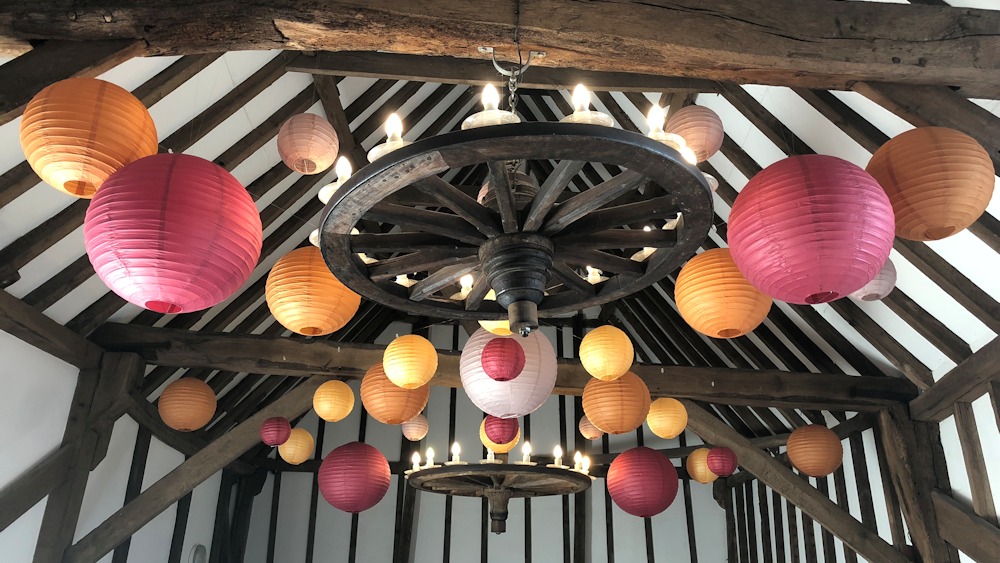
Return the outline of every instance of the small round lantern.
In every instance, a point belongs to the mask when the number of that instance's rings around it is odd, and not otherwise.
[[[708,448],[699,448],[690,454],[686,461],[686,466],[689,476],[697,482],[703,484],[708,484],[714,482],[719,476],[712,472],[709,467],[707,461],[708,455],[710,451]]]
[[[267,445],[273,447],[282,445],[287,441],[291,434],[292,429],[288,420],[282,417],[273,417],[265,420],[262,424],[260,431],[262,442]]]
[[[318,336],[330,334],[343,327],[357,313],[362,297],[349,289],[334,276],[326,265],[319,247],[307,246],[291,251],[276,262],[268,276],[265,288],[266,301],[271,312],[280,324],[295,333],[307,336]]]
[[[319,417],[328,422],[337,422],[349,415],[353,408],[355,400],[353,392],[345,382],[337,380],[324,382],[314,393],[313,404],[314,409]]]
[[[582,402],[586,417],[599,429],[610,434],[623,434],[637,429],[645,421],[651,405],[649,392],[645,383],[638,376],[628,371],[624,376],[612,381],[593,379],[588,382],[583,392]]]
[[[360,392],[362,403],[369,414],[378,421],[386,424],[395,425],[411,420],[423,410],[427,403],[430,389],[426,386],[414,389],[405,389],[396,385],[389,380],[384,371],[382,364],[377,364],[368,370],[362,381]]]
[[[678,491],[678,478],[676,470],[668,458],[659,452],[646,447],[636,447],[619,454],[609,467],[606,483],[609,494],[617,506],[631,515],[641,517],[652,517],[666,510],[673,503]]]
[[[766,318],[773,300],[757,289],[744,278],[733,259],[728,248],[718,248],[705,251],[688,261],[677,277],[674,293],[676,305],[683,318],[692,328],[712,338],[733,338],[745,335],[755,329]]]
[[[843,448],[840,438],[829,428],[819,425],[807,425],[793,431],[787,442],[787,452],[790,461],[799,471],[811,477],[824,477],[834,472],[841,464],[843,460]]]
[[[587,416],[583,415],[580,420],[578,426],[581,435],[588,440],[593,441],[603,438],[604,432],[592,424]]]
[[[680,401],[672,398],[659,398],[651,404],[647,418],[647,422],[650,429],[657,436],[664,439],[672,439],[684,432],[688,419],[686,409]]]
[[[281,458],[286,462],[292,465],[298,465],[310,459],[314,451],[315,445],[312,435],[306,430],[299,428],[295,428],[291,430],[289,438],[282,444],[278,448],[278,452]]]
[[[759,290],[775,299],[796,304],[819,304],[841,298],[859,289],[874,278],[888,257],[894,238],[894,221],[891,207],[885,193],[871,176],[857,166],[836,157],[821,155],[807,155],[787,158],[769,166],[751,179],[736,198],[729,219],[729,240],[732,257],[745,278]]]
[[[679,135],[684,139],[687,147],[693,151],[698,163],[707,160],[721,148],[724,138],[723,123],[717,114],[709,108],[702,106],[690,105],[679,110],[671,116],[664,127],[664,132]]]
[[[525,367],[525,357],[523,349],[516,339],[496,338],[487,342],[482,351],[481,359],[483,370],[493,381],[504,382],[509,381],[517,377]]]
[[[874,301],[883,299],[889,295],[895,287],[897,277],[897,273],[891,259],[887,259],[885,264],[875,277],[875,278],[860,289],[850,294],[851,298],[861,301]]]
[[[738,460],[736,454],[730,448],[724,447],[713,447],[707,454],[706,462],[709,470],[714,474],[720,477],[727,477],[732,475],[736,470],[738,466]]]
[[[277,138],[277,145],[279,154],[284,163],[294,171],[307,175],[318,174],[328,169],[335,162],[339,149],[339,139],[332,125],[326,120],[314,114],[306,113],[292,116],[280,127]]]
[[[325,500],[337,509],[350,513],[359,513],[375,506],[384,496],[389,488],[391,476],[389,465],[385,457],[374,447],[361,442],[352,442],[332,450],[322,462],[317,477],[319,489]]]
[[[170,314],[191,312],[209,308],[228,298],[248,280],[260,257],[262,236],[260,216],[250,195],[231,174],[212,162],[186,154],[159,154],[140,159],[119,170],[106,180],[88,208],[84,225],[84,235],[87,252],[95,271],[110,289],[127,301],[158,313]]]
[[[398,337],[387,346],[383,358],[383,366],[386,374],[391,382],[404,389],[415,389],[426,385],[434,375],[438,366],[438,359],[436,350],[429,340],[418,335],[409,334]]]
[[[876,151],[866,169],[885,190],[894,210],[896,235],[902,238],[917,241],[938,240],[952,235],[968,227],[980,217],[991,200],[995,181],[994,167],[989,155],[976,140],[962,132],[942,127],[921,127],[903,133],[886,142]]]
[[[490,321],[488,320],[480,320],[479,323],[482,328],[498,336],[508,336],[512,334],[509,325],[509,320]]]
[[[153,120],[143,103],[130,93],[117,85],[95,78],[70,78],[50,85],[35,95],[25,108],[20,127],[20,141],[28,163],[43,181],[69,195],[87,199],[92,198],[108,177],[130,163],[158,152],[157,134]]]
[[[177,380],[168,385],[161,394],[158,401],[158,411],[164,423],[172,429],[182,432],[191,432],[202,428],[212,420],[215,414],[217,404],[214,392],[208,384],[198,379],[186,377]]]
[[[417,416],[407,421],[402,423],[401,427],[404,437],[411,442],[418,442],[425,438],[429,430],[429,425],[428,421],[424,415],[418,414]]]
[[[514,449],[521,437],[520,427],[518,426],[517,431],[513,439],[506,443],[496,443],[490,440],[486,433],[486,419],[484,418],[480,428],[480,438],[483,445],[488,449],[496,454],[502,454],[507,453]]]
[[[510,442],[519,435],[520,429],[519,423],[516,418],[502,419],[488,414],[484,419],[483,428],[490,442],[500,444],[505,444]]]
[[[462,352],[460,362],[460,375],[466,394],[477,407],[488,414],[502,418],[514,418],[528,414],[540,407],[550,395],[555,386],[557,367],[555,353],[548,339],[540,331],[532,331],[526,339],[516,335],[497,336],[480,328],[470,337]],[[524,366],[517,377],[508,381],[497,381],[490,377],[484,369],[482,360],[483,352],[487,344],[496,339],[515,339],[523,350],[525,361]]]
[[[607,325],[596,328],[585,335],[580,345],[579,354],[580,360],[585,370],[595,378],[606,381],[613,381],[628,372],[632,365],[634,358],[634,350],[632,342],[622,330],[613,326]]]

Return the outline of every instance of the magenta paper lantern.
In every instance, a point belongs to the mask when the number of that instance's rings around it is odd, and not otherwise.
[[[383,498],[389,487],[391,474],[388,462],[378,449],[361,442],[352,442],[332,450],[322,462],[318,475],[319,489],[325,499],[333,506],[345,512],[358,513],[373,507]]]
[[[861,288],[875,277],[887,259],[893,243],[895,226],[893,211],[887,196],[877,182],[864,170],[842,159],[823,155],[807,155],[787,158],[769,166],[750,180],[736,199],[729,217],[729,242],[732,256],[743,276],[759,290],[775,299],[797,304],[819,304],[842,298]]]
[[[515,418],[502,419],[488,414],[484,423],[484,430],[489,440],[496,444],[506,444],[514,440],[517,436],[520,429],[518,420]]]
[[[284,444],[290,437],[292,428],[288,420],[282,417],[273,417],[265,420],[262,424],[260,430],[260,435],[263,443],[269,446],[275,447]]]
[[[637,517],[651,517],[664,511],[672,504],[678,491],[678,475],[673,465],[665,455],[647,447],[636,447],[620,454],[616,457],[609,468],[605,484],[613,501],[624,511]]]
[[[202,158],[181,154],[157,154],[131,163],[109,177],[92,200],[86,214],[84,235],[87,252],[95,271],[109,288],[129,302],[159,313],[184,313],[209,308],[228,298],[246,282],[259,259],[262,245],[262,226],[255,204],[243,186],[223,168]]]
[[[709,470],[716,475],[720,477],[727,477],[731,475],[736,471],[738,464],[738,460],[734,451],[726,447],[713,447],[707,455],[706,462]]]
[[[531,413],[543,404],[552,392],[556,384],[557,366],[555,352],[549,340],[539,331],[532,331],[527,338],[518,335],[498,336],[480,328],[470,338],[463,349],[460,361],[460,375],[466,394],[479,409],[488,414],[502,418],[514,418]],[[490,377],[483,368],[482,356],[487,345],[497,339],[516,339],[525,356],[524,366],[517,378],[507,381],[497,381]]]
[[[516,339],[498,338],[489,341],[483,348],[481,359],[484,372],[493,380],[502,382],[509,381],[517,377],[522,371],[525,365],[525,355],[523,349]]]

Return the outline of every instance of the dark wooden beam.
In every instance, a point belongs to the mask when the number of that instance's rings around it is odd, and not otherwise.
[[[99,365],[103,349],[46,316],[40,311],[28,305],[5,291],[0,291],[0,329],[59,359],[82,369],[95,368]]]
[[[985,459],[984,453],[972,404],[965,402],[957,402],[954,406],[955,423],[968,476],[973,504],[973,508],[978,515],[987,520],[992,526],[997,526],[998,520]]]
[[[70,472],[76,449],[76,444],[66,444],[23,473],[15,480],[0,490],[0,533],[4,530],[24,513],[43,499],[56,487],[65,481]]]
[[[939,529],[942,537],[949,543],[971,558],[979,563],[992,563],[997,561],[997,554],[1000,554],[1000,531],[993,525],[976,515],[953,498],[935,489],[932,493],[933,504],[938,517]]]
[[[931,387],[910,403],[910,415],[914,420],[939,422],[950,416],[954,404],[959,401],[971,402],[988,392],[988,383],[1000,373],[1000,339],[995,339],[983,347],[970,357],[943,376]]]

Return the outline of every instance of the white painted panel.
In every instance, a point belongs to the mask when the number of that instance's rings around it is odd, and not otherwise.
[[[266,557],[270,534],[270,515],[274,489],[275,477],[274,473],[269,473],[260,494],[255,497],[251,513],[248,537],[244,559],[244,563],[266,563]],[[324,560],[317,558],[317,563]]]
[[[132,563],[166,563],[168,557],[176,515],[177,505],[174,503],[135,533],[132,537],[128,561]],[[142,490],[146,489],[181,464],[184,460],[184,455],[161,443],[154,435],[151,441],[142,486]]]
[[[28,563],[32,560],[47,501],[47,497],[27,511],[17,520],[0,533],[0,553],[4,554],[5,561],[12,563]]]
[[[210,548],[213,539],[215,518],[223,472],[219,471],[197,487],[193,491],[184,538],[182,553],[182,563],[196,544],[200,544]],[[171,534],[175,520],[171,520],[170,524]],[[141,559],[136,563],[144,563]]]
[[[74,541],[78,541],[124,505],[125,490],[130,473],[132,456],[139,426],[129,416],[124,416],[115,423],[106,457],[89,476]]]
[[[290,472],[282,474],[278,512],[278,521],[275,545],[275,558],[283,563],[305,563],[305,557],[309,518],[309,510],[311,495],[313,474],[307,473],[297,473]]]

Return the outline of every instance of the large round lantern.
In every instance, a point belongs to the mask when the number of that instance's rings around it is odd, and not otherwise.
[[[498,336],[480,328],[471,336],[462,351],[460,363],[460,375],[466,394],[477,407],[488,414],[502,418],[513,418],[529,414],[542,405],[554,389],[557,369],[555,353],[548,339],[540,331],[532,331],[527,338],[515,335]],[[497,381],[490,377],[484,369],[482,359],[484,349],[493,339],[515,339],[524,352],[524,366],[517,377],[508,381]]]
[[[43,181],[63,192],[81,198],[91,199],[109,176],[126,165],[144,157],[156,154],[158,150],[157,134],[153,120],[143,103],[130,93],[117,85],[95,78],[71,78],[50,85],[35,95],[25,108],[20,127],[20,141],[28,163]]]
[[[664,127],[664,132],[680,135],[685,141],[687,147],[693,151],[698,162],[706,161],[721,148],[724,138],[723,124],[717,113],[707,107],[693,105],[682,108],[671,116]]]
[[[733,338],[745,335],[755,329],[766,317],[773,301],[744,278],[733,259],[728,248],[718,248],[705,251],[691,259],[682,269],[676,280],[674,295],[678,310],[684,319],[692,328],[712,338]]]
[[[787,451],[790,462],[801,472],[812,477],[824,477],[834,472],[841,464],[843,460],[843,448],[840,438],[829,428],[819,425],[807,425],[793,431],[787,442]]]
[[[283,417],[273,417],[265,420],[261,425],[260,434],[262,442],[267,445],[273,447],[282,445],[287,441],[291,434],[292,429],[288,420]]]
[[[668,458],[661,453],[646,447],[637,447],[619,454],[610,465],[606,480],[606,485],[611,498],[619,508],[632,515],[640,517],[652,517],[666,510],[673,502],[678,491],[678,478],[676,470]]]
[[[738,460],[734,451],[726,447],[714,447],[707,453],[706,462],[709,470],[716,475],[720,477],[727,477],[733,474],[736,470],[738,466]]]
[[[361,442],[352,442],[332,450],[322,462],[317,477],[319,489],[325,500],[337,509],[350,513],[358,513],[373,507],[383,498],[389,488],[391,476],[388,462],[378,449]]]
[[[403,434],[406,439],[412,442],[418,442],[425,438],[429,430],[429,424],[427,419],[423,414],[418,414],[417,416],[401,424],[401,429]]]
[[[319,417],[328,422],[338,422],[348,416],[353,408],[355,400],[353,392],[347,384],[338,380],[324,382],[315,392],[313,400],[313,407]]]
[[[861,301],[874,301],[883,299],[889,295],[895,287],[897,279],[897,272],[891,259],[887,259],[885,264],[875,277],[860,289],[850,294],[851,298]]]
[[[280,127],[277,138],[278,154],[287,166],[297,172],[308,175],[321,173],[333,165],[339,150],[339,139],[332,125],[326,120],[314,114],[305,113],[291,117]]]
[[[680,401],[672,398],[659,398],[650,405],[647,421],[650,430],[660,438],[672,439],[684,432],[688,419],[686,409]]]
[[[848,295],[873,279],[888,257],[894,238],[894,220],[888,198],[873,178],[857,166],[836,157],[820,155],[806,155],[787,158],[769,166],[750,180],[735,200],[729,219],[729,240],[732,256],[744,277],[758,289],[775,299],[797,304],[815,304],[828,302]]]
[[[622,330],[614,326],[606,325],[595,329],[585,335],[580,345],[579,354],[581,363],[586,371],[595,378],[607,381],[611,381],[624,375],[631,368],[634,358],[634,350],[632,342]]]
[[[709,448],[698,448],[687,457],[686,464],[686,468],[690,477],[700,484],[708,484],[714,482],[719,476],[712,472],[708,466],[707,459],[710,452]]]
[[[591,379],[584,388],[582,400],[583,408],[588,419],[599,429],[610,434],[623,434],[637,429],[645,421],[650,409],[650,395],[646,385],[638,376],[628,371],[624,376],[612,381],[606,381]]]
[[[866,169],[880,184],[888,196],[895,214],[896,235],[905,239],[921,241],[942,239],[968,227],[982,215],[991,199],[995,181],[994,167],[989,155],[976,140],[962,132],[942,127],[922,127],[905,132],[888,141],[876,151]]]
[[[343,327],[357,313],[362,297],[349,289],[334,276],[326,265],[319,247],[307,246],[291,251],[276,262],[268,276],[265,288],[266,301],[271,312],[280,324],[295,333],[307,336],[317,336],[330,334]]]
[[[483,428],[489,441],[498,444],[504,444],[508,443],[518,436],[520,429],[519,423],[516,418],[502,419],[488,414],[484,419],[483,423]]]
[[[580,420],[578,426],[580,432],[583,437],[590,441],[597,440],[603,437],[604,432],[595,426],[593,424],[586,415],[583,415]]]
[[[404,389],[414,389],[424,386],[434,375],[438,366],[438,359],[436,350],[429,340],[418,335],[409,334],[398,337],[389,344],[384,352],[383,363],[385,372],[391,382]]]
[[[106,180],[87,210],[84,230],[85,244],[91,262],[103,282],[125,300],[158,313],[185,313],[212,307],[229,297],[246,282],[261,256],[262,234],[260,216],[250,195],[231,174],[210,161],[184,154],[158,154],[133,162]]]
[[[299,428],[292,429],[288,439],[282,444],[278,446],[278,452],[281,458],[286,462],[292,465],[298,465],[310,459],[314,451],[315,445],[312,435],[306,430]]]
[[[423,410],[427,403],[430,389],[426,386],[414,389],[405,389],[396,385],[389,380],[384,371],[382,364],[377,364],[368,370],[362,381],[360,392],[362,402],[369,415],[380,422],[393,425],[401,424],[414,418]]]
[[[486,418],[484,418],[480,428],[480,438],[483,445],[489,450],[497,454],[502,454],[507,453],[514,449],[514,448],[520,440],[521,434],[519,425],[518,425],[516,434],[512,440],[506,443],[497,443],[490,440],[486,433]]]
[[[161,394],[158,401],[158,411],[164,423],[175,430],[183,432],[190,432],[200,429],[211,421],[215,415],[217,403],[214,392],[208,384],[198,379],[186,377],[177,380],[168,385]]]

